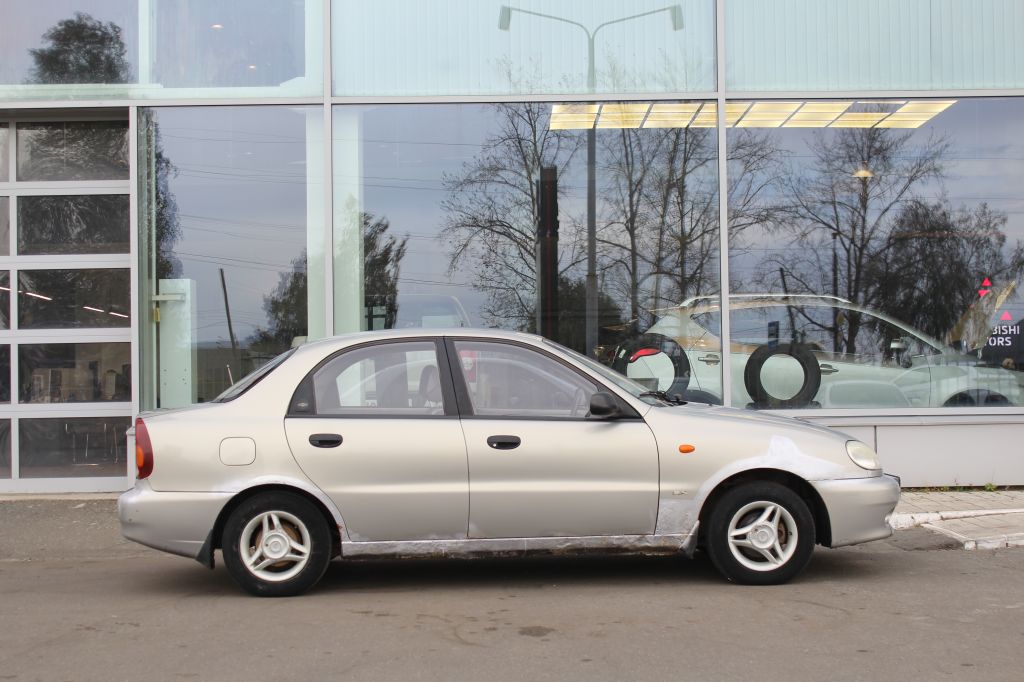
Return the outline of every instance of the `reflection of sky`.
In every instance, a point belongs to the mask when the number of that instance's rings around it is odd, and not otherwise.
[[[62,20],[73,19],[76,12],[87,14],[104,23],[112,22],[122,29],[122,38],[127,49],[126,58],[133,68],[133,76],[138,77],[137,0],[47,0],[43,2],[4,2],[0,7],[0,22],[3,38],[0,42],[0,84],[19,84],[25,81],[34,63],[29,49],[42,47],[50,44],[42,39],[43,34]]]
[[[895,135],[910,131],[912,135],[906,149],[911,153],[915,146],[926,143],[932,137],[943,137],[949,141],[950,149],[945,158],[945,178],[922,183],[907,196],[934,200],[944,196],[956,208],[965,207],[971,210],[985,202],[995,211],[1006,215],[1007,250],[1018,240],[1024,240],[1024,195],[1020,190],[1024,175],[1024,98],[961,100],[920,128],[909,131],[895,130]],[[830,131],[815,129],[779,128],[770,131],[771,141],[786,153],[795,167],[815,163],[808,147],[816,135],[830,135]],[[771,246],[775,238],[765,234],[747,234],[745,238],[755,250]],[[738,272],[756,266],[756,259],[734,259],[732,270]]]
[[[485,150],[485,143],[499,134],[501,117],[495,105],[434,105],[336,107],[336,137],[341,129],[340,119],[352,112],[359,116],[362,140],[361,186],[363,193],[363,209],[378,218],[388,218],[395,237],[409,236],[406,256],[402,262],[399,283],[399,307],[404,295],[457,296],[475,324],[482,324],[481,309],[487,294],[469,286],[474,278],[474,268],[482,266],[470,260],[461,261],[458,269],[449,276],[448,269],[452,245],[440,236],[449,216],[442,203],[452,195],[444,187],[444,178],[459,177]],[[571,231],[586,224],[586,151],[580,150],[559,179],[560,256],[564,267],[571,241]],[[619,130],[602,130],[598,132],[597,192],[599,229],[609,218],[607,198],[610,179],[602,147],[606,135],[619,135]],[[576,275],[582,277],[582,265]],[[583,139],[584,130],[577,133]]]
[[[292,261],[300,257],[306,245],[306,157],[305,112],[319,108],[271,107],[210,107],[154,109],[164,151],[178,171],[169,181],[177,206],[183,236],[172,248],[182,265],[181,277],[196,281],[198,343],[220,342],[226,346],[229,341],[219,269],[223,267],[235,333],[240,342],[268,324],[262,299],[273,292],[279,281],[279,273],[292,271]]]

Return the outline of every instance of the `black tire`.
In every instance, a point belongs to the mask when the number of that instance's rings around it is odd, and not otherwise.
[[[815,526],[813,517],[805,501],[791,489],[773,482],[757,482],[740,485],[728,491],[716,501],[708,516],[704,537],[704,546],[716,568],[728,581],[751,585],[768,585],[785,583],[800,573],[810,560],[815,544]],[[772,517],[764,518],[764,513],[773,509],[778,510],[774,523]],[[735,531],[750,528],[746,534],[734,535]],[[740,541],[749,542],[751,547],[737,546]],[[759,550],[754,544],[766,547]]]
[[[756,407],[763,408],[786,408],[803,407],[810,403],[819,390],[821,382],[821,375],[819,363],[811,350],[802,344],[777,344],[760,346],[750,356],[744,370],[744,384]],[[771,395],[765,388],[761,379],[761,371],[767,360],[776,355],[787,355],[798,361],[804,374],[804,380],[799,390],[792,397],[782,398]]]
[[[615,352],[611,367],[622,374],[627,375],[627,369],[633,354],[642,349],[647,348],[657,349],[668,357],[673,366],[673,376],[670,385],[666,391],[669,395],[683,395],[687,388],[691,374],[691,365],[685,352],[674,339],[658,333],[644,333],[620,345]]]
[[[231,576],[239,586],[251,594],[263,597],[282,597],[298,595],[313,587],[324,574],[332,556],[332,539],[327,521],[319,509],[307,500],[295,494],[284,492],[270,492],[257,495],[242,502],[230,515],[223,530],[221,547],[225,563]],[[280,561],[267,563],[280,555]]]

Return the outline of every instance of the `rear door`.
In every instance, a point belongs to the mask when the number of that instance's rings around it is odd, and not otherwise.
[[[468,475],[465,443],[456,410],[450,371],[438,340],[426,338],[373,343],[346,350],[328,359],[306,377],[293,398],[285,424],[289,444],[300,467],[336,504],[353,541],[381,541],[466,538],[468,520]]]

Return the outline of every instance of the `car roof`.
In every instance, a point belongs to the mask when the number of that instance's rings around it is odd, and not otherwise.
[[[468,337],[484,339],[499,339],[524,341],[534,344],[541,342],[542,337],[524,332],[501,330],[497,329],[462,327],[434,328],[417,328],[410,328],[352,332],[307,342],[301,348],[318,347],[328,345],[341,347],[358,343],[395,339],[450,336],[455,337]]]

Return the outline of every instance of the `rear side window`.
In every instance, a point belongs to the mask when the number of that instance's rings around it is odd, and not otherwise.
[[[312,386],[316,414],[322,416],[421,416],[444,415],[447,407],[454,414],[454,407],[445,396],[445,385],[438,360],[437,347],[433,341],[412,341],[379,344],[358,348],[342,353],[325,364],[312,375]],[[300,409],[293,400],[293,413],[300,413],[313,410]]]

